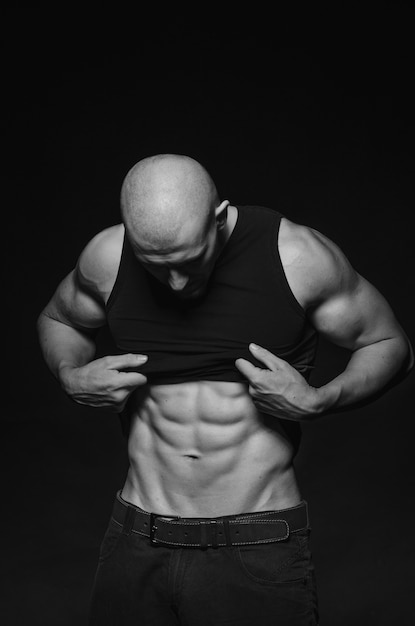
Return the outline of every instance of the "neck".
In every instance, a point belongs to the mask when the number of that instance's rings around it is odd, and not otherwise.
[[[224,228],[220,231],[219,235],[219,239],[220,249],[222,249],[225,245],[229,239],[235,227],[238,217],[238,212],[237,208],[233,206],[229,206],[227,212],[227,220]]]

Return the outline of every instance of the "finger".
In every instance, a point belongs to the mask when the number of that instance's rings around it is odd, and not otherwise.
[[[110,369],[115,369],[120,371],[125,370],[131,368],[136,368],[142,366],[149,358],[145,355],[128,353],[126,354],[116,355],[105,357],[110,360]]]
[[[269,370],[273,371],[277,371],[284,361],[266,349],[253,343],[248,346],[251,352],[255,358],[263,363]]]
[[[240,358],[235,361],[235,365],[240,372],[250,381],[253,381],[257,377],[258,373],[262,371],[260,368],[258,368],[248,361],[242,358]]]
[[[139,373],[135,372],[120,372],[120,377],[123,377],[118,379],[121,387],[133,389],[139,386],[141,386],[147,383],[147,378],[143,375]]]

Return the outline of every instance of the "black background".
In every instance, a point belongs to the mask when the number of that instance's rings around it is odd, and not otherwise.
[[[125,445],[116,415],[73,405],[62,393],[43,363],[37,344],[34,322],[60,279],[72,268],[81,249],[96,232],[119,221],[119,189],[125,173],[139,158],[161,152],[185,153],[201,161],[215,178],[221,195],[235,204],[261,204],[276,208],[295,221],[317,228],[338,243],[359,272],[376,285],[391,303],[406,332],[413,339],[414,100],[412,91],[414,54],[409,15],[403,8],[367,16],[343,14],[222,16],[206,6],[193,18],[155,8],[153,14],[98,6],[95,11],[71,7],[56,13],[21,7],[7,13],[3,26],[2,78],[4,98],[3,271],[3,374],[2,595],[7,625],[83,626],[98,550],[117,488],[121,488],[127,467]],[[304,427],[304,439],[295,465],[304,497],[309,501],[313,530],[313,550],[318,577],[322,626],[412,624],[414,547],[412,374],[401,384],[366,408],[326,417]],[[343,352],[322,344],[315,384],[330,378],[346,362]]]

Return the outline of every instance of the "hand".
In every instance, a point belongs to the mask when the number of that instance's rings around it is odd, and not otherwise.
[[[131,393],[138,387],[146,384],[147,380],[145,376],[135,371],[147,361],[148,356],[133,354],[124,354],[113,356],[106,356],[95,360],[81,367],[75,367],[65,366],[61,368],[59,378],[64,389],[70,398],[79,404],[108,409],[118,412],[122,411]]]
[[[317,414],[319,405],[319,396],[318,389],[310,386],[299,372],[287,362],[261,347],[251,343],[249,347],[255,358],[265,364],[268,369],[262,369],[255,366],[245,359],[239,359],[234,363],[238,369],[249,381],[249,392],[256,407],[260,412],[269,414],[279,418],[299,421]]]

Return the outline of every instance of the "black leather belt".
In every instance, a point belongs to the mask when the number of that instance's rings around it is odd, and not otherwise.
[[[290,534],[309,528],[307,504],[304,500],[297,506],[292,508],[273,511],[257,512],[212,518],[193,518],[171,517],[147,512],[123,500],[119,491],[114,503],[112,518],[123,527],[123,532],[127,534],[134,532],[150,539],[153,544],[201,548],[270,543],[284,540],[288,538]]]

